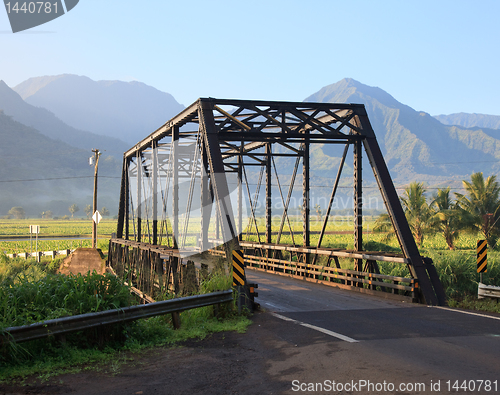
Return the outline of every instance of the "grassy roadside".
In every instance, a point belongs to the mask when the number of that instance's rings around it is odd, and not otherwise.
[[[215,332],[228,331],[244,332],[251,322],[245,315],[237,315],[234,305],[230,304],[216,310],[211,306],[186,311],[180,314],[181,328],[174,331],[170,315],[154,317],[116,326],[103,333],[94,329],[66,335],[64,341],[56,338],[41,339],[15,345],[0,345],[0,383],[13,382],[22,383],[27,376],[45,379],[58,374],[91,369],[107,370],[112,373],[134,353],[147,348],[174,345],[189,339],[202,339]],[[50,266],[20,259],[10,259],[0,254],[0,329],[10,326],[23,325],[61,316],[104,310],[136,303],[130,295],[129,289],[113,277],[90,274],[83,276],[65,276],[53,274],[57,268],[57,263]],[[230,288],[231,278],[214,272],[200,285],[201,294]]]
[[[127,328],[127,340],[121,345],[108,345],[103,348],[89,346],[85,348],[67,343],[63,344],[52,339],[44,344],[43,351],[40,344],[33,344],[18,352],[18,357],[16,361],[0,361],[0,383],[22,383],[28,376],[43,380],[64,373],[75,373],[85,370],[94,370],[113,374],[118,372],[121,364],[128,362],[132,359],[131,355],[142,350],[166,346],[171,347],[190,339],[203,339],[213,333],[231,331],[244,333],[251,322],[247,317],[234,315],[223,320],[212,316],[208,308],[201,308],[202,311],[188,311],[181,313],[181,329],[173,330],[169,316],[160,316],[137,321],[134,325]],[[18,347],[24,347],[21,343]]]

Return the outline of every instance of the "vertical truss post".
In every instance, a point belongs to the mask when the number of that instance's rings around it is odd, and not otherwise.
[[[207,154],[205,145],[203,143],[200,145],[201,155],[201,251],[205,251],[209,249],[208,235],[212,206],[212,200],[210,195],[208,175],[209,171]]]
[[[135,241],[142,242],[142,223],[141,225],[142,209],[142,152],[137,150],[136,158],[137,164],[136,168],[137,174],[137,203],[136,201],[137,209],[137,240]]]
[[[216,205],[215,210],[216,210],[215,215],[215,238],[217,241],[220,240],[220,218],[219,207],[220,206]]]
[[[129,241],[130,227],[129,223],[130,211],[130,187],[129,174],[130,162],[130,158],[125,158],[124,160],[125,170],[124,168],[125,178],[125,206],[124,210],[125,220],[125,239]]]
[[[362,144],[361,140],[356,140],[354,147],[354,218],[354,251],[362,251],[363,249],[362,242],[363,244],[362,225]],[[362,266],[363,264],[362,259],[355,259],[355,270],[362,271]]]
[[[240,148],[240,153],[238,157],[238,171],[237,175],[238,181],[238,196],[237,194],[238,203],[237,201],[238,207],[238,234],[239,234],[238,238],[241,242],[243,231],[243,209],[242,205],[243,197],[242,183],[243,173],[243,161],[244,143],[242,140]]]
[[[117,238],[123,238],[123,232],[125,219],[125,215],[126,205],[126,185],[128,177],[127,164],[127,158],[124,158],[123,162],[121,182],[120,189],[119,208],[118,213],[117,234]]]
[[[152,212],[152,221],[153,219],[152,227],[152,231],[153,235],[152,242],[153,245],[157,245],[158,239],[158,198],[157,200],[158,189],[158,142],[153,139],[151,144],[152,152]]]
[[[172,165],[173,195],[172,205],[173,211],[172,220],[173,236],[173,246],[176,250],[178,248],[179,232],[179,170],[178,172],[179,152],[178,150],[179,146],[179,127],[174,125],[171,129],[172,136],[171,143],[171,155]]]
[[[304,142],[302,154],[303,154],[303,220],[303,246],[310,246],[310,223],[309,219],[310,215],[310,170],[309,166],[310,162],[310,140],[308,135],[304,137]]]
[[[271,243],[272,241],[272,182],[271,184],[272,176],[272,170],[271,166],[272,154],[272,147],[271,143],[267,143],[265,148],[266,150],[266,213],[265,217],[266,223],[266,243]],[[271,250],[267,250],[269,255],[270,251]]]

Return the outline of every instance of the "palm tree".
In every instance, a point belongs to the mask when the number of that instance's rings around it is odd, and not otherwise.
[[[443,189],[438,189],[437,193],[430,205],[430,207],[434,212],[432,219],[432,224],[437,230],[441,232],[450,250],[454,250],[455,247],[454,242],[459,236],[459,231],[462,227],[461,220],[460,211],[457,206],[457,203],[452,201],[450,197],[450,187]]]
[[[386,235],[382,238],[382,242],[387,243],[395,236],[395,231],[389,216],[388,214],[381,214],[377,219],[374,224],[373,231],[376,232],[387,232]]]
[[[422,247],[424,239],[424,235],[432,232],[431,220],[432,216],[432,211],[427,203],[425,195],[426,189],[423,183],[413,182],[405,189],[403,196],[399,198],[408,223],[417,244]],[[396,235],[388,214],[382,214],[376,221],[374,227],[374,231],[383,231],[388,232],[383,241],[387,242],[391,238]]]
[[[463,180],[463,185],[466,191],[466,195],[456,193],[458,204],[463,213],[466,225],[470,228],[480,232],[483,238],[487,240],[490,246],[494,246],[499,236],[499,229],[495,226],[500,215],[500,186],[496,179],[496,175],[488,176],[485,181],[482,171],[471,175],[471,182]]]
[[[400,198],[405,215],[416,242],[418,246],[422,246],[425,234],[432,233],[432,228],[431,223],[432,211],[427,203],[425,195],[426,189],[423,183],[415,182],[411,182],[407,188],[405,188],[404,195]]]

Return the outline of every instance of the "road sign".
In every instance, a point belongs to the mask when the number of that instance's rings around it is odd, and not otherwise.
[[[245,276],[244,261],[243,250],[233,250],[233,286],[244,286],[246,281]]]
[[[100,213],[96,210],[93,216],[92,217],[92,218],[96,224],[99,224],[100,220],[101,222],[102,217]]]
[[[477,243],[477,273],[482,273],[487,272],[487,241],[485,240],[479,240]]]
[[[29,225],[30,234],[38,234],[40,229],[40,226],[38,225]]]

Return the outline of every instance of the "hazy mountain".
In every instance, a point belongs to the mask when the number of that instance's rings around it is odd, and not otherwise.
[[[36,130],[20,123],[0,110],[0,179],[1,190],[0,199],[0,215],[5,215],[12,206],[23,206],[28,215],[35,216],[42,211],[51,210],[56,215],[69,215],[68,207],[75,202],[79,206],[81,215],[86,204],[92,204],[93,184],[93,168],[88,165],[89,152],[49,138]],[[112,157],[102,156],[99,166],[99,173],[101,177],[99,183],[99,207],[106,206],[116,214],[121,162]]]
[[[128,143],[127,149],[151,133],[179,112],[185,108],[170,95],[140,82],[106,81],[94,81],[87,77],[66,74],[62,75],[31,78],[13,88],[27,103],[50,110],[65,123],[74,127],[102,135],[117,138]]]
[[[327,86],[305,99],[307,101],[352,103],[361,103],[365,105],[369,118],[374,129],[386,161],[393,177],[400,183],[416,180],[436,184],[454,179],[460,180],[474,172],[481,171],[488,175],[500,171],[500,140],[488,130],[479,128],[467,129],[456,126],[446,126],[425,112],[418,112],[399,102],[388,93],[379,88],[367,86],[353,79],[344,79],[336,83]],[[335,155],[331,146],[322,146],[321,150],[325,160],[331,160]],[[363,168],[368,169],[367,163]]]
[[[15,87],[15,92],[0,80],[0,108],[6,112],[0,114],[0,183],[2,190],[0,197],[0,214],[15,205],[23,205],[30,214],[50,209],[59,215],[65,214],[70,204],[77,203],[81,209],[91,202],[93,173],[87,162],[91,148],[107,149],[121,157],[124,151],[151,133],[183,108],[172,96],[141,83],[135,82],[103,81],[95,82],[88,78],[71,75],[32,78]],[[482,171],[487,175],[498,173],[500,169],[500,131],[492,116],[481,116],[458,125],[446,125],[441,122],[460,123],[452,114],[447,118],[435,118],[401,103],[382,89],[368,86],[351,79],[344,79],[336,83],[326,86],[304,100],[309,101],[364,104],[393,178],[400,185],[416,179],[435,186],[458,185],[473,172]],[[313,199],[327,197],[340,160],[343,147],[336,145],[316,145],[311,148],[311,176],[313,183],[324,186],[314,190]],[[115,214],[118,205],[121,159],[103,155],[100,163],[99,206],[105,205]],[[340,182],[346,197],[352,196],[352,150],[344,169],[347,177]],[[286,183],[295,159],[277,158],[276,163],[284,175],[282,182]],[[367,160],[363,164],[365,180],[373,180]],[[249,178],[256,182],[258,174],[249,173]],[[19,181],[31,179],[45,181]],[[296,182],[300,183],[300,173]]]
[[[500,129],[500,116],[481,114],[471,113],[473,114],[465,113],[456,113],[452,114],[446,115],[441,115],[433,116],[437,119],[442,123],[446,125],[452,125],[461,126],[467,128],[481,128],[496,129]]]
[[[66,124],[57,117],[51,112],[46,109],[34,106],[25,102],[20,95],[6,85],[5,82],[0,80],[0,108],[8,115],[12,116],[13,119],[27,126],[33,127],[48,137],[55,140],[59,140],[72,146],[87,150],[89,155],[92,148],[97,148],[121,159],[124,151],[130,148],[129,144],[117,139],[99,135],[85,131],[77,129]]]

